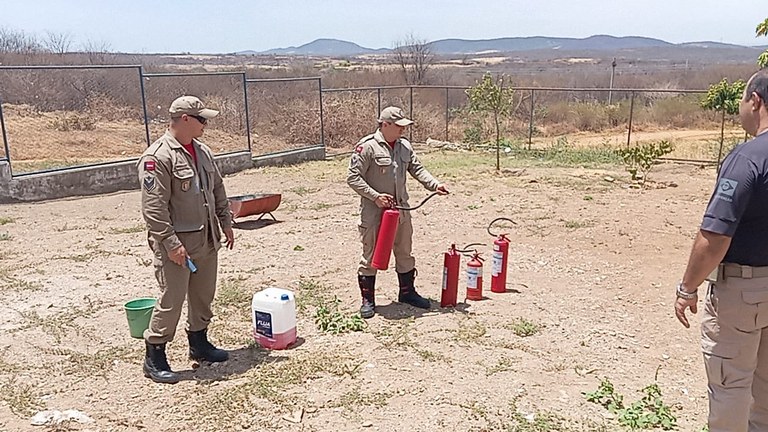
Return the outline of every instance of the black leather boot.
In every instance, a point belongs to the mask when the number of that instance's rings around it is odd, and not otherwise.
[[[217,362],[223,362],[228,360],[229,354],[225,351],[217,348],[207,340],[207,329],[193,332],[187,332],[189,343],[189,355],[190,359],[198,361]]]
[[[424,298],[417,293],[414,284],[416,269],[410,271],[405,273],[398,273],[399,287],[400,287],[399,291],[398,300],[399,302],[408,304],[418,308],[426,309],[430,309],[430,302],[428,299]]]
[[[168,363],[165,350],[166,344],[151,344],[146,341],[146,353],[143,367],[144,375],[156,382],[161,383],[174,384],[180,381],[180,375],[172,371]]]
[[[368,276],[358,275],[358,281],[362,299],[362,303],[360,309],[361,318],[367,319],[372,318],[375,313],[375,284],[376,276]]]

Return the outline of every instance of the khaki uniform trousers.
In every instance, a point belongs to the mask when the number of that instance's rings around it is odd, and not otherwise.
[[[406,211],[401,211],[393,248],[393,252],[395,259],[395,268],[397,273],[405,273],[409,272],[415,268],[415,259],[412,255],[412,241],[413,231],[411,215]],[[374,253],[377,236],[381,221],[382,210],[378,209],[378,213],[376,216],[366,217],[359,227],[360,240],[362,244],[362,255],[358,269],[358,274],[365,276],[375,276],[378,270],[370,266]]]
[[[709,414],[708,424],[710,432],[747,432],[768,431],[768,277],[751,278],[725,277],[720,275],[715,282],[710,283],[706,298],[702,323],[702,348],[708,380]]]
[[[209,239],[203,247],[193,252],[188,250],[197,270],[194,274],[185,266],[180,266],[171,261],[164,252],[155,251],[155,274],[161,290],[161,294],[154,308],[148,329],[144,333],[145,340],[151,344],[161,344],[173,341],[185,298],[187,299],[188,311],[187,331],[193,332],[202,330],[207,328],[213,316],[211,305],[215,295],[217,275],[218,255],[217,250]]]

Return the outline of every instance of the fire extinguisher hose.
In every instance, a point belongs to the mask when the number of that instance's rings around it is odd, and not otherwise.
[[[425,204],[428,200],[437,195],[438,195],[438,192],[434,192],[427,197],[419,204],[413,207],[395,206],[394,208],[398,210],[410,211],[415,210],[419,208]]]
[[[508,218],[504,217],[500,217],[491,221],[487,228],[487,233],[493,237],[497,237],[499,235],[491,233],[491,228],[494,224],[495,223],[499,221],[505,221],[510,222],[515,225],[518,225],[514,221]]]
[[[461,249],[456,249],[456,251],[462,254],[466,257],[472,257],[471,253],[477,251],[476,246],[486,246],[485,244],[481,243],[471,243],[466,245]]]

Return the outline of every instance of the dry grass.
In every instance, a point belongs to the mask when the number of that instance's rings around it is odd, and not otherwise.
[[[32,415],[38,410],[42,408],[43,404],[32,385],[25,383],[18,382],[18,378],[14,376],[1,381],[0,384],[4,390],[0,392],[0,400],[6,404],[10,408],[11,412],[19,416],[27,417]]]
[[[85,353],[63,348],[40,348],[41,352],[47,355],[57,357],[57,360],[48,363],[44,366],[46,370],[68,376],[87,377],[97,376],[107,379],[108,375],[118,361],[129,362],[133,362],[140,357],[140,349],[123,346],[110,346],[91,353]]]
[[[211,398],[206,398],[205,402],[195,411],[200,420],[225,428],[233,424],[246,424],[250,427],[255,418],[242,419],[240,413],[259,411],[258,397],[284,409],[289,409],[296,406],[308,406],[307,402],[295,394],[291,395],[285,393],[288,387],[302,384],[311,379],[325,375],[354,378],[358,375],[362,362],[353,358],[346,357],[338,353],[317,352],[315,353],[305,353],[286,359],[265,361],[245,375],[239,378],[237,384],[217,393]]]
[[[99,301],[93,301],[86,296],[84,299],[85,305],[81,306],[72,306],[61,312],[43,315],[34,310],[28,311],[24,311],[19,313],[23,321],[21,326],[13,330],[13,332],[20,332],[30,329],[37,329],[53,337],[57,344],[61,342],[70,332],[80,335],[84,332],[83,326],[76,321],[80,318],[91,318],[100,310],[106,307]]]

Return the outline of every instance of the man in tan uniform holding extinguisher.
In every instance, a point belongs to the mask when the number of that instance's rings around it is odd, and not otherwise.
[[[358,271],[358,284],[361,292],[362,302],[360,313],[363,318],[372,318],[375,313],[375,285],[377,269],[370,266],[383,209],[398,206],[408,207],[408,197],[406,186],[406,172],[428,189],[442,195],[448,194],[448,190],[442,185],[426,170],[417,157],[410,142],[401,137],[405,128],[414,123],[397,107],[386,107],[381,113],[378,119],[379,128],[376,132],[361,139],[355,148],[349,165],[347,181],[351,188],[361,196],[360,221],[358,225],[363,251]],[[398,301],[428,310],[430,302],[417,293],[414,284],[416,274],[415,260],[411,253],[413,229],[410,212],[402,211],[400,217],[393,249],[399,284]]]

